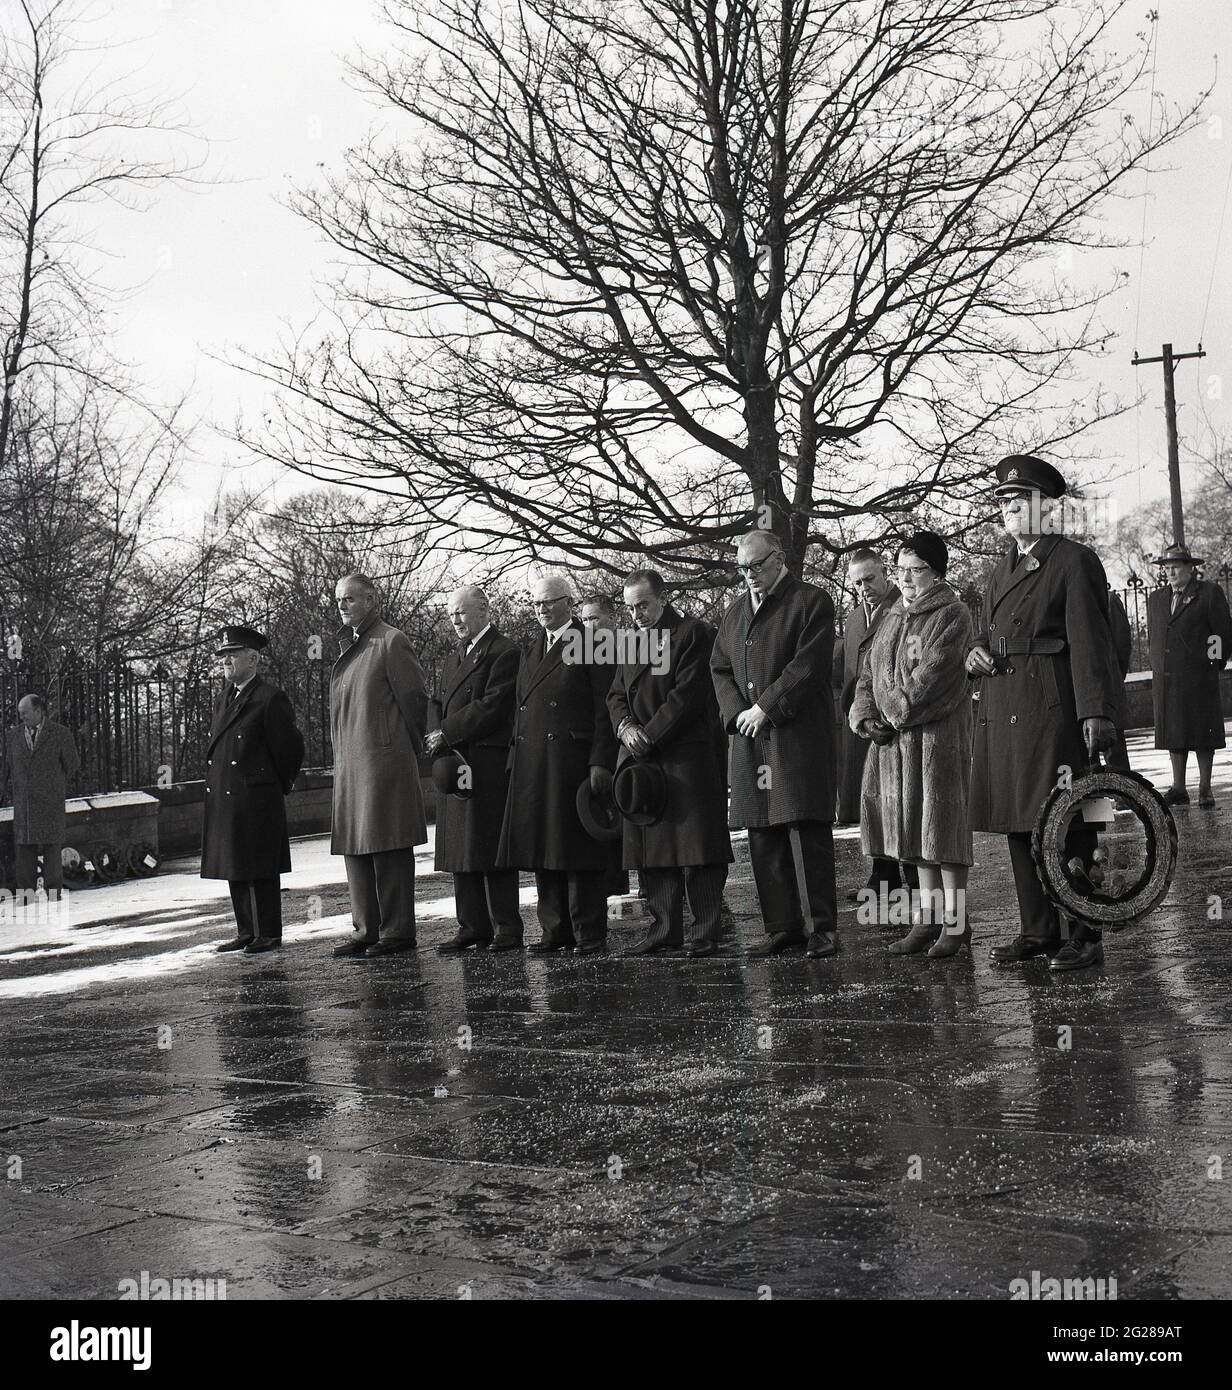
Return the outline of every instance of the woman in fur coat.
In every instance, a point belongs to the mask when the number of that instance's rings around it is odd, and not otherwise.
[[[965,909],[966,880],[973,856],[968,806],[973,710],[964,663],[974,634],[969,608],[945,579],[949,551],[940,535],[920,530],[901,545],[897,564],[901,598],[883,618],[848,716],[853,731],[874,743],[865,765],[862,787],[861,839],[864,855],[903,861],[918,866],[921,907],[908,935],[888,948],[895,954],[913,954],[929,946],[930,958],[952,957],[971,936]]]

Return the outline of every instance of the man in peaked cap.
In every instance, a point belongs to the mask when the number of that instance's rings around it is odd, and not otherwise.
[[[1222,586],[1196,577],[1196,566],[1204,562],[1181,543],[1168,546],[1155,562],[1162,567],[1168,584],[1150,594],[1147,603],[1156,748],[1169,751],[1173,781],[1163,797],[1171,805],[1190,803],[1186,786],[1188,751],[1193,748],[1198,768],[1198,807],[1211,809],[1216,805],[1211,783],[1215,750],[1226,745],[1219,676],[1232,652],[1232,617]]]
[[[237,925],[237,935],[217,948],[221,952],[241,951],[252,955],[279,947],[282,930],[279,875],[291,869],[284,796],[291,790],[306,750],[287,694],[262,679],[257,669],[268,639],[250,627],[238,625],[223,628],[218,649],[225,681],[214,708],[208,743],[201,872],[203,879],[227,879]]]
[[[994,963],[1013,964],[1046,954],[1053,971],[1073,970],[1103,962],[1099,929],[1075,922],[1068,945],[1063,942],[1060,915],[1044,893],[1031,856],[1031,833],[1040,809],[1060,778],[1079,775],[1095,753],[1113,746],[1121,683],[1109,624],[1108,591],[1103,565],[1093,550],[1058,533],[1057,502],[1067,490],[1063,476],[1047,462],[1029,455],[1011,455],[997,464],[995,494],[1010,543],[991,576],[966,670],[979,682],[970,801],[971,828],[1006,834],[1020,910],[1020,933],[1012,942],[992,949]],[[1092,832],[1076,817],[1066,848],[1083,858],[1094,848]]]

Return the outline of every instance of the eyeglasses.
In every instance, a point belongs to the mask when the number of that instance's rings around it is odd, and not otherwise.
[[[899,578],[911,579],[915,576],[931,572],[931,566],[900,566],[896,568],[896,573]]]
[[[760,560],[749,564],[737,564],[736,569],[742,574],[750,576],[757,575],[770,560],[782,558],[780,552],[772,552]]]
[[[553,598],[533,601],[531,605],[533,610],[549,609],[563,602],[571,602],[569,595],[562,595]]]

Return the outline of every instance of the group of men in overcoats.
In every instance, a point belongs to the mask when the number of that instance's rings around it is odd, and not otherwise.
[[[415,947],[414,849],[428,839],[416,755],[429,754],[438,795],[435,868],[453,874],[457,932],[440,951],[513,951],[524,944],[517,874],[533,872],[541,937],[532,952],[590,954],[606,949],[608,885],[614,868],[637,869],[652,920],[631,954],[714,954],[731,848],[729,829],[745,828],[764,932],[747,954],[768,957],[801,945],[814,958],[839,950],[832,822],[852,818],[864,745],[842,745],[836,766],[835,703],[846,708],[879,623],[900,597],[874,551],[856,552],[849,573],[859,598],[836,654],[834,605],[825,591],[790,574],[780,540],[760,529],[740,538],[735,559],[745,587],[715,629],[675,609],[657,572],[637,569],[625,579],[624,602],[642,647],[602,660],[585,637],[612,622],[602,604],[580,622],[568,578],[546,574],[531,592],[539,633],[520,647],[496,630],[484,591],[471,585],[451,595],[448,614],[458,643],[428,700],[423,672],[405,635],[380,619],[374,585],[363,575],[346,576],[337,587],[340,651],[331,676],[331,724],[335,753],[333,851],[344,856],[356,934],[335,955],[374,957]],[[1092,549],[1059,533],[1053,516],[1067,485],[1055,468],[1034,456],[1014,455],[997,465],[995,493],[1010,544],[992,574],[966,667],[977,688],[970,786],[971,828],[1006,835],[1018,902],[1021,931],[991,956],[1004,965],[1046,954],[1055,969],[1077,969],[1103,960],[1098,929],[1063,919],[1045,894],[1031,857],[1030,831],[1059,774],[1115,747],[1124,718],[1123,657],[1103,566]],[[290,867],[282,802],[304,753],[288,700],[255,673],[261,635],[233,627],[223,648],[227,679],[211,728],[203,875],[230,879],[238,937],[219,949],[263,950],[278,942],[277,875]],[[1185,551],[1170,589],[1152,597],[1152,640],[1167,676],[1196,639],[1187,630],[1217,633],[1218,655],[1232,654],[1232,623],[1221,590],[1195,580]],[[1222,720],[1204,716],[1168,736],[1198,750],[1202,797],[1209,793],[1209,749],[1222,745]],[[903,866],[875,860],[869,883],[897,887]],[[1092,831],[1076,817],[1068,850],[1088,856]],[[1167,679],[1157,682],[1156,705],[1187,708]]]

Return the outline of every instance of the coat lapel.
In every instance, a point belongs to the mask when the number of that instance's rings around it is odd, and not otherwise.
[[[250,698],[252,693],[261,681],[259,673],[240,691],[235,700],[228,705],[220,707],[216,712],[210,734],[207,755],[212,751],[217,741],[238,716]]]
[[[480,662],[486,655],[492,640],[497,634],[494,625],[484,635],[468,655],[463,656],[461,648],[457,655],[457,666],[449,678],[444,691],[443,702],[447,702],[464,678],[472,673]]]
[[[1166,601],[1169,625],[1184,614],[1198,594],[1198,585],[1196,577],[1191,579],[1185,590],[1181,593],[1181,602],[1174,613],[1172,609],[1172,594],[1170,590],[1167,592]]]
[[[647,630],[648,655],[654,657],[664,641],[667,641],[670,662],[670,646],[673,640],[673,636],[682,616],[668,603],[660,620],[661,627]],[[629,663],[625,668],[625,688],[629,688],[650,668],[651,660]]]
[[[550,652],[544,653],[547,635],[544,631],[536,640],[532,649],[535,653],[535,666],[529,673],[523,693],[528,693],[560,665],[563,657],[564,635],[553,646]],[[576,631],[583,634],[585,630],[580,623],[574,620],[569,625],[565,632]]]
[[[1017,544],[1013,545],[1002,558],[1001,565],[1007,568],[1002,572],[999,582],[994,582],[993,589],[994,596],[991,611],[995,611],[1008,595],[1028,580],[1033,580],[1040,572],[1056,543],[1057,536],[1043,536],[1037,541],[1032,550],[1022,564],[1016,564]]]
[[[857,650],[861,650],[871,642],[884,618],[893,607],[901,595],[897,586],[892,585],[883,600],[874,610],[865,630],[860,636]],[[863,605],[859,604],[856,609],[859,619],[863,619]]]

